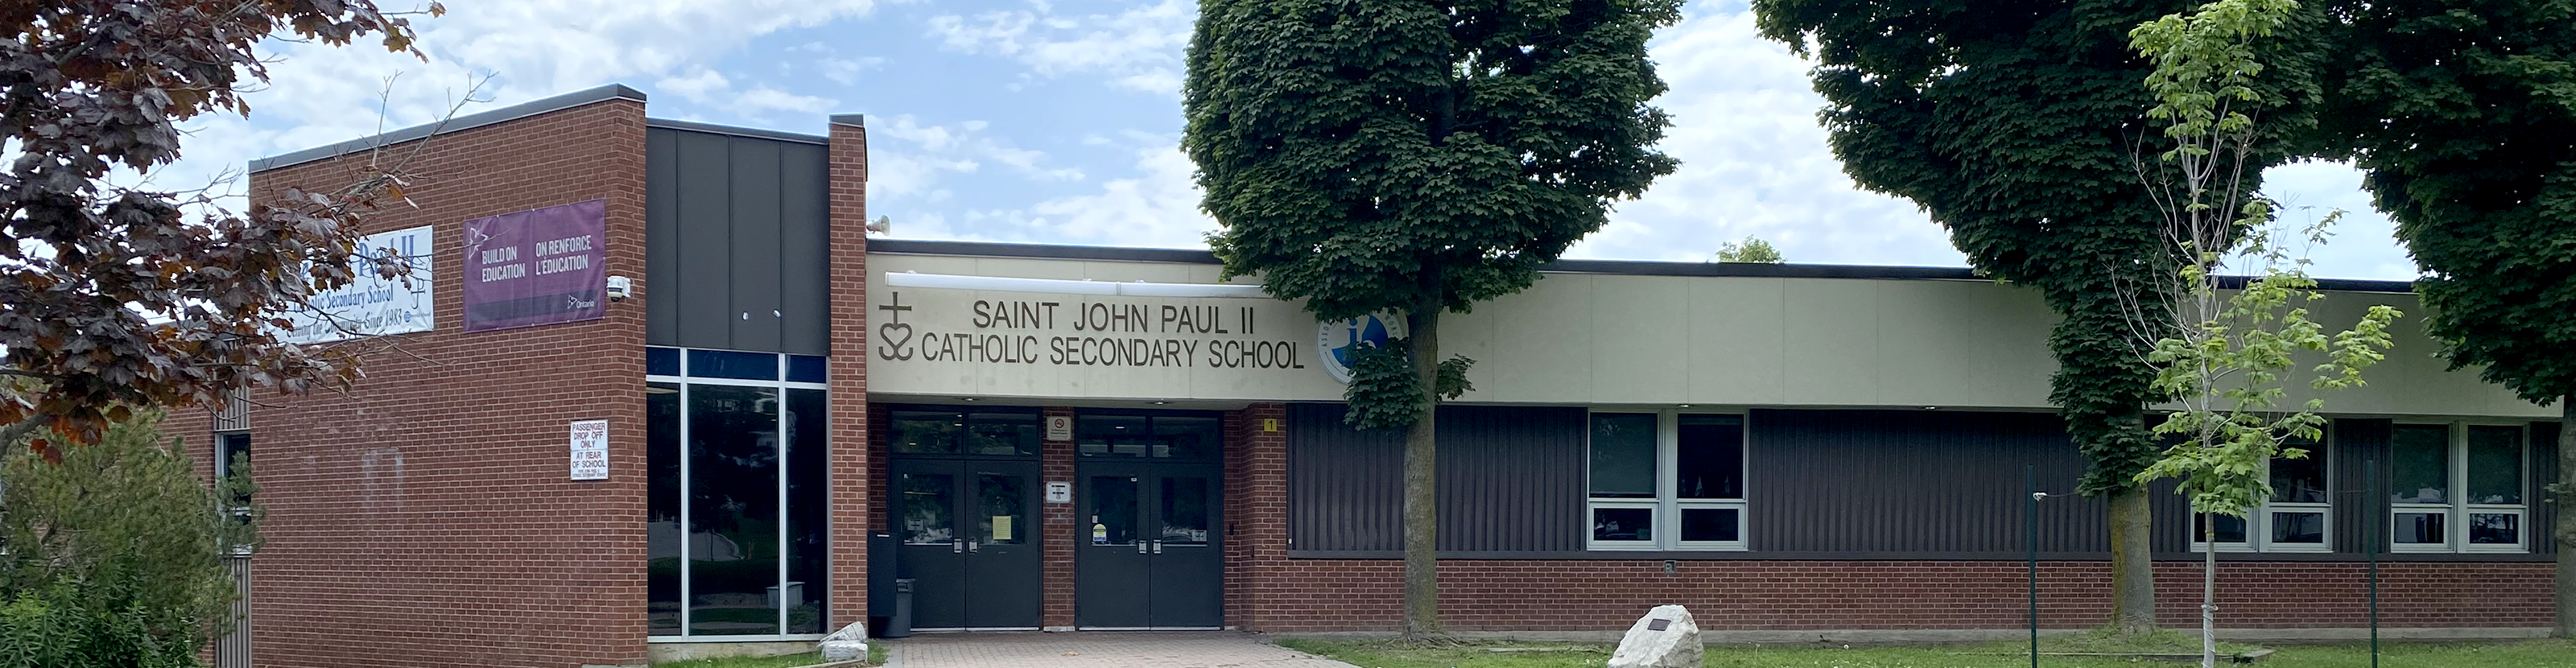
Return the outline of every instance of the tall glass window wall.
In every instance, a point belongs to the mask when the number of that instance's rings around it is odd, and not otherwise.
[[[827,529],[827,402],[822,357],[651,347],[648,351],[649,629],[659,639],[701,638],[748,639],[825,634]]]

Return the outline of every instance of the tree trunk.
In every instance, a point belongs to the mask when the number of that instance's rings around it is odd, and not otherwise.
[[[1435,386],[1439,361],[1437,331],[1440,307],[1434,305],[1415,308],[1409,316],[1407,338],[1416,377],[1425,398],[1420,413],[1406,432],[1403,469],[1405,487],[1403,508],[1405,597],[1404,637],[1410,641],[1442,634],[1438,613],[1436,462],[1435,455],[1435,415],[1439,399]]]
[[[2576,639],[2576,396],[2561,397],[2562,420],[2559,426],[2557,444],[2559,452],[2558,490],[2554,500],[2557,549],[2554,591],[2556,604],[2555,637]]]
[[[2217,546],[2215,541],[2216,513],[2204,513],[2203,586],[2203,601],[2201,605],[2201,632],[2203,655],[2202,668],[2215,668],[2215,613],[2217,609],[2215,594],[2215,575]]]
[[[2113,626],[2122,636],[2152,632],[2157,625],[2154,597],[2155,590],[2151,548],[2152,520],[2149,492],[2145,486],[2137,485],[2114,492],[2107,497],[2113,575]]]

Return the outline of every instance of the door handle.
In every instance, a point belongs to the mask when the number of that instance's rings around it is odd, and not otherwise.
[[[961,554],[965,552],[965,541],[961,540],[952,540],[952,552]]]
[[[1152,542],[1152,554],[1161,554],[1163,550],[1162,541],[1157,540]]]
[[[1149,542],[1140,540],[1135,543],[1139,555],[1140,554],[1150,554]]]
[[[979,543],[976,541],[966,541],[966,552],[971,554],[979,552]]]

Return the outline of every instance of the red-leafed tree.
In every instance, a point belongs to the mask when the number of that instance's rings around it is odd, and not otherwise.
[[[11,36],[0,44],[0,129],[10,160],[0,179],[0,376],[16,377],[0,384],[0,444],[34,433],[33,448],[95,440],[133,407],[207,404],[254,385],[299,391],[356,378],[350,349],[301,347],[283,340],[283,314],[307,309],[310,295],[347,284],[362,270],[400,276],[407,263],[358,246],[357,219],[381,199],[401,197],[399,169],[377,169],[327,191],[288,191],[274,201],[236,212],[219,207],[206,192],[159,192],[116,186],[108,178],[120,167],[147,175],[179,158],[183,135],[177,124],[205,113],[249,113],[240,87],[269,80],[257,45],[272,36],[343,46],[363,39],[418,56],[407,19],[364,0],[43,0],[0,4],[0,24]],[[433,2],[420,13],[444,12]]]

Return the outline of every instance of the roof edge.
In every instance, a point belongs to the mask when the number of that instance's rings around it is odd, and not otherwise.
[[[442,123],[425,124],[313,148],[251,160],[247,168],[253,173],[336,157],[356,152],[452,132],[490,125],[609,100],[625,99],[643,102],[647,99],[644,93],[620,84],[606,85],[553,96],[483,112],[451,118]]]
[[[648,118],[646,124],[648,128],[655,128],[785,141],[818,145],[828,145],[828,140],[825,136],[811,135],[784,131],[662,119]]]
[[[1694,262],[1566,259],[1541,267],[1544,272],[1717,277],[1813,278],[1884,280],[1993,280],[1965,267]],[[908,254],[1196,264],[1221,264],[1212,252],[1206,250],[937,240],[872,239],[867,243],[870,253]],[[2316,279],[2320,290],[2348,292],[2413,293],[2412,282],[2358,279]],[[2241,276],[2220,277],[2222,288],[2240,288],[2249,278]]]

